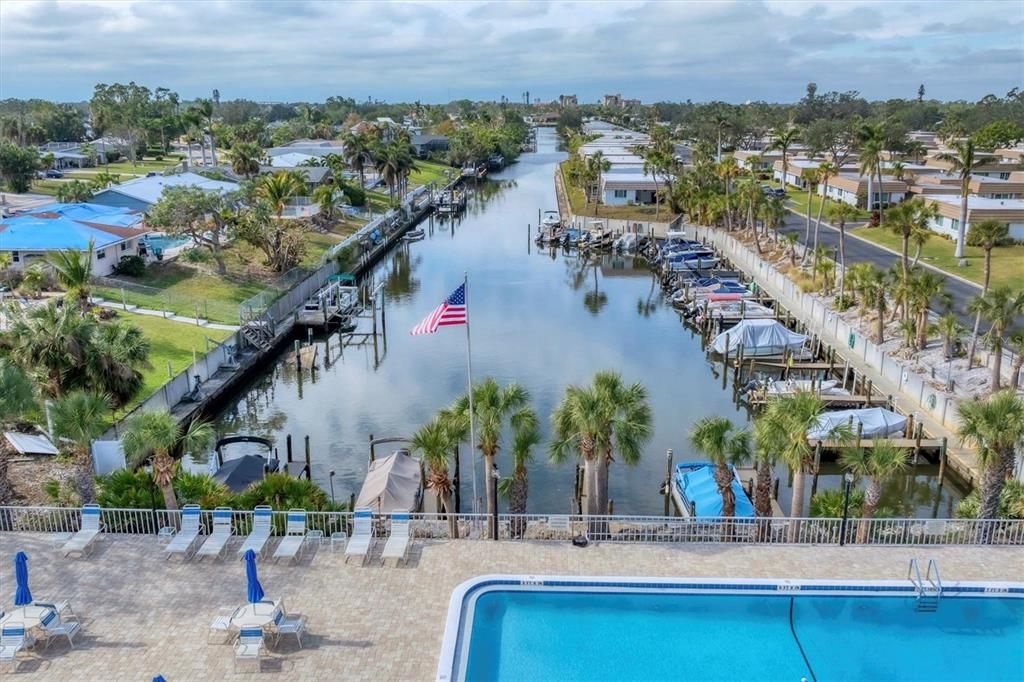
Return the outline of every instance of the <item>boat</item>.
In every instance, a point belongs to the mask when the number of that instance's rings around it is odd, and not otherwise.
[[[711,344],[711,350],[720,354],[735,354],[742,345],[744,357],[780,356],[787,351],[796,353],[802,350],[807,339],[805,335],[792,332],[781,323],[773,319],[748,319],[740,322],[729,330],[718,335]]]
[[[640,246],[640,239],[638,235],[634,233],[626,233],[615,239],[612,246],[615,251],[622,253],[628,253],[636,251]]]
[[[742,396],[752,392],[761,394],[765,397],[773,398],[791,396],[799,392],[808,392],[824,396],[849,396],[850,392],[840,386],[838,380],[803,380],[789,379],[783,380],[753,379],[739,391]]]
[[[416,229],[418,230],[413,230],[405,234],[403,238],[405,242],[413,242],[421,240],[425,238],[425,232],[421,229]]]
[[[407,449],[400,449],[387,456],[371,462],[356,502],[356,508],[369,508],[376,514],[389,514],[395,512],[415,512],[421,509],[423,494],[423,484],[420,460],[411,456]]]
[[[458,213],[465,209],[467,201],[465,192],[457,190],[447,190],[439,194],[436,203],[438,213],[445,214],[453,214]]]
[[[722,514],[722,498],[715,480],[715,465],[708,461],[692,461],[676,464],[672,478],[671,495],[676,505],[683,517],[695,519],[708,518],[720,518]],[[733,477],[731,486],[735,499],[734,519],[755,518],[754,506],[742,485],[733,466],[728,465]]]
[[[583,231],[576,228],[567,228],[562,234],[560,242],[562,246],[577,246],[586,242],[589,240],[590,236],[589,232]]]
[[[562,222],[559,211],[555,210],[548,210],[543,213],[540,224],[541,230],[560,227]]]
[[[904,433],[909,418],[890,410],[879,407],[842,410],[821,413],[814,427],[809,428],[807,435],[810,440],[826,440],[830,438],[834,429],[843,425],[849,425],[856,434],[859,426],[861,438],[884,438],[898,436]]]
[[[281,471],[281,462],[273,457],[273,445],[271,441],[263,437],[244,435],[235,435],[219,439],[215,446],[215,455],[210,462],[211,467],[215,467],[212,473],[213,479],[223,484],[233,492],[242,492],[254,483],[262,481],[266,474]],[[258,445],[265,450],[265,454],[248,453],[225,459],[224,450],[227,446],[241,443],[249,443]]]

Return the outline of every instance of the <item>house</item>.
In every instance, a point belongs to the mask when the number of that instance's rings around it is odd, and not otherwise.
[[[113,138],[101,138],[90,142],[56,141],[47,143],[38,147],[39,153],[44,156],[48,154],[53,156],[53,168],[62,169],[74,167],[79,168],[107,163],[108,155],[123,154],[127,146],[126,142]],[[83,150],[83,145],[88,145],[88,149]],[[92,153],[86,153],[90,148]]]
[[[625,109],[626,108],[635,108],[640,107],[642,103],[640,99],[622,99],[620,102],[620,106]]]
[[[13,268],[22,269],[39,259],[45,259],[50,253],[63,250],[87,251],[91,242],[93,246],[92,271],[95,276],[108,276],[123,256],[138,255],[139,239],[149,232],[144,223],[144,217],[139,211],[90,203],[69,204],[53,203],[0,221],[0,251],[10,254]]]
[[[1013,163],[1019,166],[1024,162],[1024,147],[1019,146],[1012,148],[1003,148],[995,150],[993,155],[999,158],[1003,163]]]
[[[1011,162],[1004,161],[997,158],[991,162],[978,166],[974,174],[1003,179],[1009,179],[1010,173],[1020,169],[1019,163],[1011,161]],[[929,157],[925,159],[925,165],[930,167],[939,169],[940,172],[954,172],[953,163],[934,157]]]
[[[573,94],[574,95],[559,95],[558,103],[561,108],[574,107],[578,106],[578,101],[577,96]]]
[[[978,175],[972,175],[968,185],[969,194],[984,198],[1003,199],[1015,199],[1024,197],[1024,171],[1010,172],[1008,179]],[[954,196],[959,196],[961,192],[961,180],[958,175],[943,173],[924,176],[916,177],[909,190],[916,194],[927,196],[941,195]]]
[[[998,199],[972,196],[968,197],[967,218],[968,230],[971,223],[989,219],[995,219],[1009,224],[1009,237],[1015,240],[1024,240],[1024,199]],[[925,201],[938,207],[939,215],[937,219],[930,221],[929,227],[934,231],[952,238],[957,239],[960,224],[961,198],[957,196],[935,195],[925,195]]]
[[[803,171],[807,169],[817,169],[826,160],[822,159],[795,158],[789,157],[785,178],[785,183],[801,189],[806,189],[806,183],[802,177]],[[858,173],[858,168],[856,160],[848,160],[839,167],[840,173]],[[783,167],[780,153],[779,159],[773,162],[773,176],[776,181],[782,181]]]
[[[447,137],[442,135],[422,134],[411,135],[410,142],[419,158],[424,158],[433,152],[442,152],[449,150],[449,141]]]
[[[265,150],[265,154],[272,159],[277,156],[292,154],[300,154],[318,158],[322,158],[330,154],[342,154],[344,150],[344,145],[342,141],[338,140],[304,139],[297,139],[284,146],[272,147]],[[299,165],[295,163],[289,165]]]
[[[853,206],[861,206],[866,204],[869,184],[869,177],[855,173],[841,173],[829,179],[827,196],[832,199],[844,202]],[[873,197],[871,202],[872,207],[880,201],[885,204],[893,204],[901,202],[906,197],[908,190],[908,184],[892,176],[882,175],[881,189],[876,178],[872,178],[870,184]],[[817,190],[818,195],[824,195],[825,188],[824,183],[818,183]]]
[[[289,152],[282,154],[269,156],[270,165],[279,168],[289,168],[307,165],[311,162],[319,162],[322,156],[309,154],[298,152]]]
[[[628,168],[615,167],[601,175],[601,194],[603,203],[607,205],[652,204],[656,202],[656,193],[664,187],[664,183],[653,176],[643,172],[643,168]]]
[[[311,189],[329,182],[333,179],[332,169],[327,166],[293,166],[261,165],[259,174],[262,175],[285,171],[292,171],[298,173],[303,176],[306,182],[307,186]]]
[[[221,194],[237,191],[239,187],[238,183],[210,179],[194,173],[187,172],[174,175],[137,178],[118,185],[113,185],[99,192],[91,199],[90,203],[116,207],[123,207],[138,211],[145,212],[158,201],[166,187],[181,186],[193,186]]]
[[[621,107],[622,98],[621,94],[605,94],[602,99],[602,105],[606,107],[610,107],[619,108]]]

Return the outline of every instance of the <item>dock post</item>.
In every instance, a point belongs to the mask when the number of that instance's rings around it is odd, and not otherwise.
[[[356,499],[354,491],[353,493],[350,493],[349,506],[349,510],[350,512],[354,511],[355,505],[355,501]]]
[[[744,357],[744,347],[742,343],[738,347],[734,370],[734,391],[737,391],[739,387],[740,373]]]
[[[293,460],[292,439],[291,434],[286,435],[286,462],[290,464]]]
[[[723,355],[722,387],[725,387],[727,379],[728,369],[730,337],[729,332],[726,332],[725,341],[725,347]]]
[[[673,461],[673,451],[671,448],[666,451],[666,475],[664,491],[664,516],[669,516],[670,514],[671,488],[672,480],[671,474]]]
[[[300,348],[301,348],[301,342],[296,339],[293,344],[293,346],[295,357],[295,365],[297,370],[301,370],[302,368]]]
[[[873,388],[873,383],[871,379],[867,379],[867,386],[865,392],[867,399],[867,406],[870,407],[872,398]]]
[[[381,323],[381,327],[382,335],[384,339],[386,345],[386,311],[385,302],[386,298],[382,289],[380,303]]]
[[[816,494],[820,469],[822,446],[822,444],[820,440],[815,443],[814,460],[814,470],[812,482],[811,493],[811,498]]]
[[[310,440],[308,433],[304,438],[304,449],[305,465],[304,470],[307,480],[311,480],[311,463]]]
[[[906,438],[914,438],[915,429],[914,412],[908,415],[907,421],[904,432]]]
[[[307,330],[307,345],[312,345],[313,341],[313,332],[312,327],[308,327]],[[325,326],[326,324],[326,318],[325,320]]]
[[[947,449],[948,439],[944,435],[941,439],[939,458],[939,477],[938,486],[941,488],[944,482],[944,476],[947,460]]]
[[[843,375],[842,388],[845,390],[847,386],[848,377],[849,373],[849,361],[847,358],[844,365]]]
[[[461,495],[460,491],[461,485],[460,447],[456,443],[454,453],[454,464],[453,489],[455,513],[457,514],[461,513]]]
[[[374,443],[374,437],[372,433],[369,436],[369,462],[371,463],[375,460]]]
[[[915,438],[914,461],[915,466],[918,462],[921,449],[921,442],[923,434],[923,423],[918,422],[916,426]]]

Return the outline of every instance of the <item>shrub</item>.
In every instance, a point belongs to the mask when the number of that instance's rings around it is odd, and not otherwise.
[[[187,262],[195,264],[209,262],[212,258],[212,254],[207,249],[201,248],[193,248],[185,250],[181,254],[181,258]]]
[[[1009,479],[1000,494],[997,518],[1016,519],[1024,519],[1024,482]],[[980,495],[976,489],[957,504],[955,515],[959,518],[976,518],[980,507]]]
[[[113,163],[119,160],[121,156],[121,152],[114,150],[110,150],[106,152],[107,163]]]
[[[341,187],[343,193],[346,198],[353,207],[360,207],[365,205],[366,201],[366,192],[361,188],[359,186],[348,183],[343,183]]]
[[[164,156],[162,154],[158,154],[153,158],[157,161],[162,161],[164,160]]]
[[[121,276],[136,277],[141,277],[145,272],[145,261],[142,257],[135,255],[129,255],[127,256],[122,256],[114,268],[114,273]]]
[[[835,308],[841,312],[846,310],[855,305],[856,301],[852,294],[847,293],[841,296],[837,296],[834,301]]]
[[[966,245],[974,247],[982,247],[984,242],[978,237],[973,224],[969,224],[966,239]],[[995,246],[1009,246],[1014,244],[1014,239],[1007,235],[1007,236],[999,240],[995,244]]]
[[[354,259],[353,251],[351,246],[345,246],[336,253],[335,258],[340,272],[347,272]]]

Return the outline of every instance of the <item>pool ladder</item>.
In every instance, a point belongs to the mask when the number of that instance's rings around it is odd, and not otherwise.
[[[937,562],[933,559],[929,559],[923,579],[917,558],[910,560],[908,572],[908,577],[915,587],[917,596],[915,608],[916,612],[935,612],[938,608],[942,593],[942,584]]]

